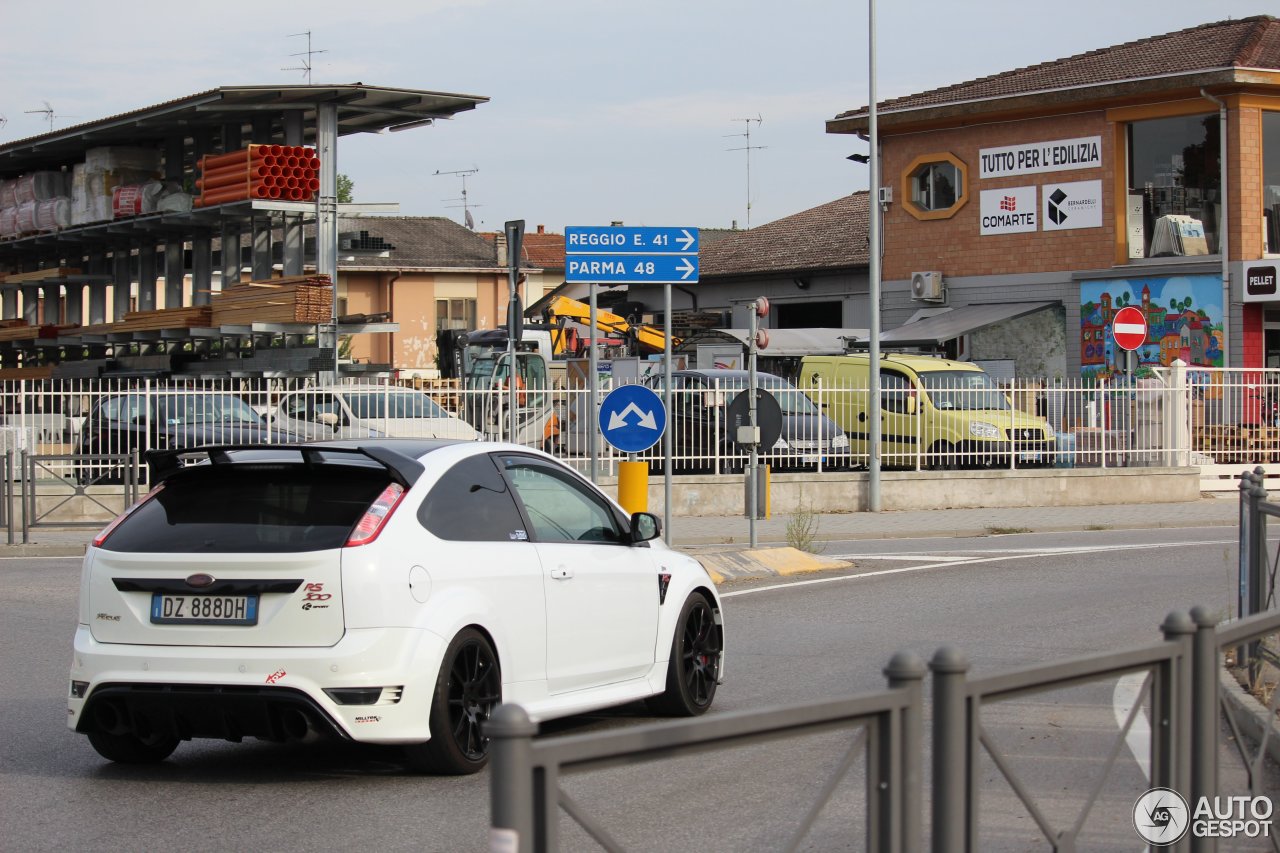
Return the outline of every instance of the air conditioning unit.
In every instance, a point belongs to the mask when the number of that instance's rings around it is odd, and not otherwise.
[[[919,301],[942,302],[946,300],[946,295],[942,273],[937,271],[912,272],[911,281],[911,288],[912,298]]]

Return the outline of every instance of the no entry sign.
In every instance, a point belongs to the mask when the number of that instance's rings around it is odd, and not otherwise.
[[[1112,322],[1112,334],[1117,345],[1121,348],[1128,351],[1138,350],[1145,342],[1147,335],[1147,325],[1145,317],[1137,307],[1127,306],[1118,311],[1115,315]]]

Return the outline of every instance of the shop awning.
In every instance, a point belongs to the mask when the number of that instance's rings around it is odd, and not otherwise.
[[[880,344],[892,344],[898,346],[940,346],[946,341],[968,334],[996,323],[1016,319],[1048,308],[1060,306],[1060,302],[1054,301],[1025,302],[971,305],[955,308],[881,333]]]

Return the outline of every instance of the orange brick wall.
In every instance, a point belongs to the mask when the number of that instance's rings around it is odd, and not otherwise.
[[[918,270],[940,270],[947,276],[995,275],[1106,268],[1114,264],[1114,199],[1110,198],[1115,161],[1111,126],[1100,111],[1057,117],[977,126],[901,136],[882,135],[882,184],[893,186],[895,199],[884,218],[884,279],[905,279]],[[980,234],[979,195],[982,190],[1100,179],[1103,183],[1103,228],[984,236]],[[979,150],[984,148],[1100,135],[1103,167],[979,180]],[[968,170],[969,199],[952,218],[919,221],[904,209],[902,174],[919,155],[947,152],[964,162]]]

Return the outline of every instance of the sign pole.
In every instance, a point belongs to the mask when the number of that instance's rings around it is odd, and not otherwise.
[[[522,219],[505,222],[505,233],[507,241],[509,292],[508,317],[508,393],[507,397],[508,415],[508,435],[510,443],[518,443],[517,428],[518,423],[517,410],[518,393],[517,389],[518,373],[517,354],[519,341],[522,336],[523,317],[518,295],[517,284],[522,241],[525,223]]]
[[[756,398],[757,378],[757,357],[756,336],[758,325],[758,313],[755,301],[751,304],[749,341],[748,424],[754,433],[757,423],[757,402]],[[757,491],[758,433],[750,445],[749,459],[747,468],[748,482],[747,486],[749,531],[749,547],[754,550],[757,546],[756,522],[758,495]]]
[[[672,347],[672,285],[667,282],[664,286],[664,376],[662,401],[668,412],[672,409],[673,358]],[[671,523],[672,515],[672,453],[673,443],[669,421],[663,433],[664,486],[663,527],[665,542],[670,546],[672,541]]]
[[[598,366],[597,343],[597,284],[592,282],[588,284],[589,300],[589,316],[590,322],[589,339],[588,398],[589,410],[593,413],[598,412]],[[596,431],[591,429],[589,452],[589,477],[593,483],[597,483],[599,459],[599,444]]]

